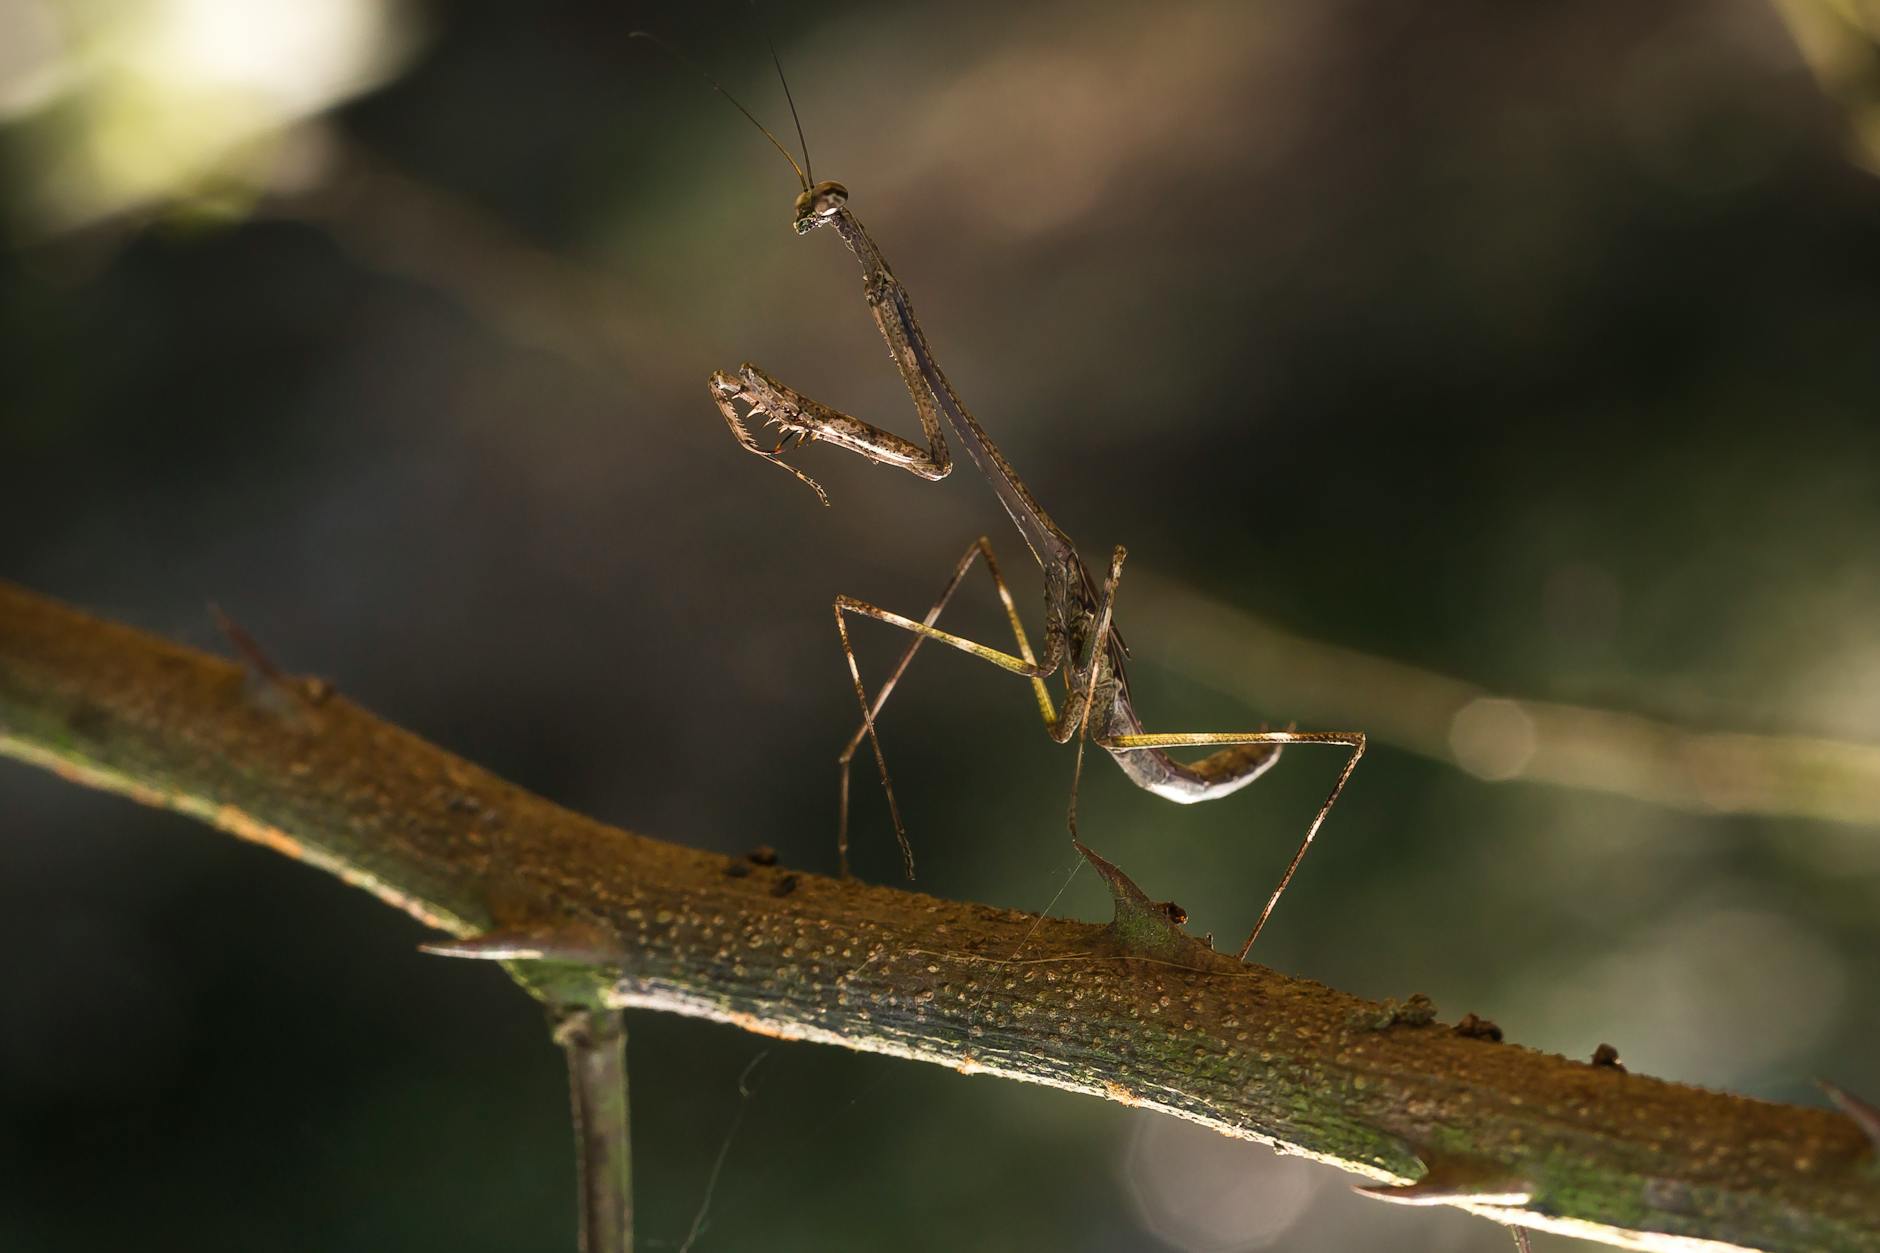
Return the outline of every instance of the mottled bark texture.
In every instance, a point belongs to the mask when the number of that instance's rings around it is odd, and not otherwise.
[[[1239,966],[1180,934],[1178,915],[1140,895],[1122,874],[1093,857],[1118,898],[1118,922],[1106,927],[960,903],[705,853],[627,833],[554,806],[376,718],[320,685],[201,655],[0,583],[0,751],[88,783],[182,811],[325,868],[446,932],[438,951],[499,959],[535,994],[560,1005],[652,1008],[706,1017],[758,1032],[925,1060],[1144,1105],[1338,1164],[1382,1182],[1389,1199],[1457,1205],[1503,1222],[1575,1232],[1647,1249],[1880,1250],[1880,1165],[1861,1121],[1843,1112],[1769,1104],[1547,1055],[1433,1021],[1427,1001],[1379,1005],[1256,966]]]

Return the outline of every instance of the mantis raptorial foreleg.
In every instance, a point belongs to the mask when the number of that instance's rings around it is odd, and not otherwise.
[[[953,465],[932,399],[903,366],[928,443],[925,449],[897,435],[814,400],[781,383],[761,368],[747,361],[734,373],[719,370],[709,378],[709,391],[737,442],[748,451],[779,465],[811,488],[826,507],[830,502],[820,484],[782,457],[786,448],[797,448],[817,440],[853,451],[878,464],[894,466],[933,482],[948,476]],[[766,448],[752,436],[745,422],[754,418],[779,429],[782,437],[774,448]],[[736,407],[741,402],[746,408],[742,415]]]
[[[926,638],[925,634],[915,633],[890,674],[877,690],[865,716],[839,755],[838,855],[841,875],[848,876],[848,827],[852,757],[869,734],[873,719],[878,719],[887,700]],[[956,566],[948,582],[924,618],[923,625],[932,628],[976,560],[981,559],[995,587],[1013,633],[1019,656],[1028,664],[1037,665],[1013,598],[1002,576],[988,537],[981,536],[969,547]],[[1031,677],[1038,708],[1047,728],[1056,727],[1057,713],[1041,674]],[[852,670],[857,670],[845,629],[840,636]]]

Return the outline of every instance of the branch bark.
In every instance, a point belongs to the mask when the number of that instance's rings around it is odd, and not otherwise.
[[[634,835],[559,808],[370,715],[316,682],[263,676],[0,583],[0,751],[82,782],[181,811],[325,869],[460,939],[439,951],[501,959],[534,994],[564,1006],[651,1008],[713,1019],[756,1032],[902,1056],[1143,1105],[1335,1164],[1386,1183],[1385,1199],[1454,1205],[1497,1220],[1651,1249],[1880,1250],[1880,1163],[1860,1124],[1837,1111],[1777,1105],[1660,1081],[1456,1032],[1416,1006],[1383,1006],[1210,952],[1115,874],[1119,921],[1110,927],[1046,918],[735,860]]]

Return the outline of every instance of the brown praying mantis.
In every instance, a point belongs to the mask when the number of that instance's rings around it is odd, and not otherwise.
[[[848,205],[849,193],[839,182],[813,181],[805,142],[802,164],[728,92],[705,75],[788,160],[800,184],[792,223],[799,236],[830,225],[862,265],[864,298],[915,405],[926,447],[800,394],[751,362],[710,376],[709,392],[740,447],[788,471],[829,505],[827,493],[785,456],[811,443],[822,442],[932,481],[943,479],[953,470],[946,434],[949,430],[990,485],[1043,572],[1045,615],[1043,656],[1035,654],[987,537],[969,545],[937,600],[920,621],[843,594],[834,599],[835,622],[861,712],[861,723],[840,754],[838,849],[844,875],[847,871],[850,766],[864,738],[872,749],[909,878],[914,862],[876,726],[884,704],[927,639],[975,656],[1029,681],[1046,731],[1057,743],[1078,743],[1068,821],[1076,835],[1076,795],[1087,741],[1105,750],[1135,785],[1181,804],[1217,799],[1244,788],[1273,766],[1285,744],[1330,744],[1350,749],[1342,769],[1238,955],[1248,954],[1363,755],[1366,737],[1357,731],[1146,732],[1133,704],[1125,669],[1127,649],[1112,617],[1126,551],[1118,545],[1100,588],[1067,535],[1054,523],[961,400],[935,361],[905,288]],[[936,621],[976,561],[984,563],[1010,623],[1016,652],[1008,652],[941,630]],[[884,622],[914,635],[892,672],[870,699],[848,634],[850,615]],[[1216,745],[1219,750],[1193,763],[1178,761],[1166,749]],[[774,448],[758,442],[748,425],[755,418],[781,433]],[[1045,681],[1056,675],[1063,680],[1062,708],[1055,704]]]

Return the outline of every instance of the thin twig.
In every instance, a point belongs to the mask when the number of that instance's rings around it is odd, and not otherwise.
[[[579,1247],[582,1253],[633,1253],[633,1219],[625,1026],[621,1011],[577,1008],[557,1011],[553,1035],[566,1052],[570,1078],[571,1104],[576,1146],[579,1204]]]

